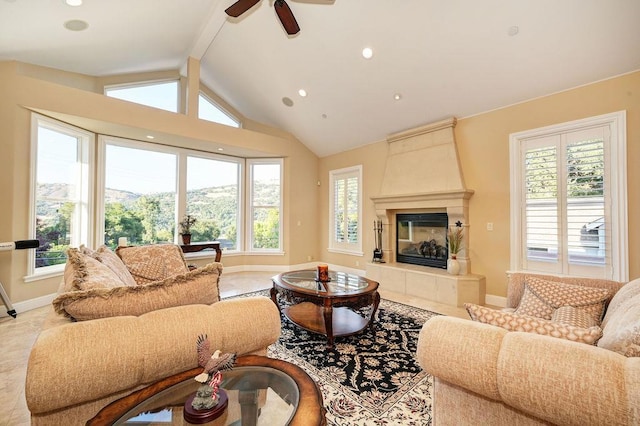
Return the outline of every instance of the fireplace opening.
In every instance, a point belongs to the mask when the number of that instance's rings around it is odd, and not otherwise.
[[[396,214],[396,262],[406,263],[446,269],[448,254],[447,240],[448,218],[447,213],[420,213],[416,214]]]

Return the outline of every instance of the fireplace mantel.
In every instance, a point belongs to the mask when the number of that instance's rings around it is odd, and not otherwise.
[[[392,242],[396,242],[395,227],[397,213],[431,212],[447,212],[450,224],[460,222],[465,229],[462,250],[458,256],[462,276],[470,273],[470,261],[467,248],[469,241],[469,200],[475,191],[466,188],[460,164],[453,130],[457,122],[455,117],[388,136],[389,152],[382,181],[380,195],[371,197],[377,216],[383,223],[383,258],[388,262],[395,262],[395,247],[391,247]]]

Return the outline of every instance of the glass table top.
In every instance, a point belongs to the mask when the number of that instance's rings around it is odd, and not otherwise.
[[[242,420],[243,414],[240,407],[240,400],[246,400],[248,393],[257,403],[258,424],[281,425],[287,424],[295,413],[300,397],[298,386],[292,377],[283,372],[273,368],[258,366],[245,366],[222,372],[223,380],[220,387],[226,391],[229,401],[227,409],[221,418],[215,420],[209,424],[221,425],[244,424]],[[115,422],[114,425],[167,424],[187,424],[183,418],[184,403],[197,389],[201,385],[193,379],[178,383],[144,400],[130,410]]]
[[[304,270],[285,273],[281,275],[280,280],[286,284],[303,289],[324,293],[328,292],[335,293],[358,293],[369,286],[370,282],[364,278],[357,275],[333,271],[329,271],[329,275],[330,281],[326,282],[322,282],[316,281],[316,270]]]

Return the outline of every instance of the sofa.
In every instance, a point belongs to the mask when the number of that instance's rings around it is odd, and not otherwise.
[[[145,386],[171,375],[197,367],[196,338],[202,334],[207,334],[212,348],[241,355],[249,354],[266,355],[267,347],[276,341],[280,334],[280,317],[276,306],[267,297],[251,297],[220,301],[218,287],[222,264],[214,262],[190,272],[179,246],[167,244],[141,247],[120,247],[114,252],[104,246],[95,251],[83,247],[69,249],[63,280],[50,312],[33,346],[28,362],[25,389],[26,402],[34,425],[83,424],[109,403]]]
[[[467,305],[467,309],[474,320],[441,316],[426,321],[420,332],[416,357],[423,369],[434,376],[433,413],[435,425],[640,425],[640,278],[623,285],[615,281],[520,273],[508,273],[507,308],[503,310]],[[549,288],[556,282],[559,288],[583,289],[590,294],[591,302],[580,301],[576,303],[581,315],[595,306],[595,294],[605,291],[610,295],[599,301],[603,316],[594,320],[592,315],[587,319],[589,323],[580,325],[557,322],[554,315],[569,302],[565,301],[552,306],[551,320],[533,315],[523,300],[534,295],[538,289],[530,284],[543,280]]]

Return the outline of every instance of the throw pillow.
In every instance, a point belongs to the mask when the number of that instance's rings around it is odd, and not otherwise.
[[[515,311],[517,314],[526,315],[551,320],[554,311],[562,306],[569,306],[578,307],[588,312],[597,323],[600,324],[606,303],[611,295],[611,291],[607,289],[581,286],[568,284],[546,280],[535,277],[528,277],[525,283],[525,291],[518,307]]]
[[[87,290],[97,288],[109,288],[120,287],[124,285],[118,276],[109,268],[95,259],[87,255],[83,254],[76,248],[69,248],[67,251],[67,264],[64,269],[70,268],[65,273],[66,278],[71,280],[71,286],[65,287],[73,290]]]
[[[133,277],[123,262],[110,248],[105,245],[103,245],[97,249],[95,257],[102,263],[111,269],[120,279],[124,285],[131,286],[137,285],[137,284]]]
[[[609,319],[617,310],[621,305],[630,299],[640,294],[640,278],[634,280],[629,282],[621,287],[615,294],[612,298],[608,305],[606,313],[602,323],[602,327],[604,328]]]
[[[515,331],[532,333],[554,337],[587,344],[594,345],[602,335],[602,329],[597,326],[586,328],[582,328],[552,321],[514,313],[505,312],[469,303],[464,304],[472,320],[500,327],[510,331]]]
[[[598,346],[607,349],[614,351],[628,357],[640,357],[640,293],[617,306],[614,312],[609,316],[606,324],[603,329],[603,338],[598,342]]]
[[[61,293],[54,299],[53,304],[55,311],[60,314],[78,321],[90,320],[116,316],[138,316],[151,311],[178,306],[194,304],[212,304],[219,301],[219,279],[223,267],[218,263],[212,263],[201,268],[160,281],[148,284],[132,286],[122,286],[114,288],[94,288],[82,291],[72,291]]]
[[[582,309],[571,306],[563,306],[554,311],[551,321],[570,325],[581,328],[588,328],[594,326],[598,326],[598,324],[588,312]]]
[[[116,254],[120,257],[138,285],[149,283],[168,278],[179,274],[183,274],[189,271],[184,258],[182,251],[179,246],[172,244],[159,244],[155,245],[117,247]]]

